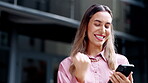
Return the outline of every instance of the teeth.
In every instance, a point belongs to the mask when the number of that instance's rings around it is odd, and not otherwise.
[[[103,37],[101,36],[95,36],[98,38],[103,39]]]

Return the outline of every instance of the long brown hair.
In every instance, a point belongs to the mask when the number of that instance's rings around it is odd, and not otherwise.
[[[81,52],[81,53],[85,53],[87,49],[88,41],[87,43],[88,39],[86,35],[88,34],[87,33],[87,30],[88,24],[91,18],[95,13],[103,11],[107,11],[111,16],[112,18],[113,16],[111,10],[109,9],[110,8],[104,5],[95,4],[91,6],[90,6],[85,13],[82,19],[80,26],[77,31],[74,42],[73,43],[73,44],[70,55],[72,57],[76,55],[76,53]],[[104,43],[103,47],[104,49],[105,55],[108,55],[106,56],[105,56],[107,60],[109,68],[112,70],[114,70],[116,66],[115,63],[116,65],[116,60],[114,56],[115,54],[114,38],[113,27],[111,29],[111,34],[108,40]],[[74,69],[74,65],[71,65],[70,70],[71,73]]]

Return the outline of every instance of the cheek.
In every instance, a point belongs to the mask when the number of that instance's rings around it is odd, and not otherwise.
[[[87,32],[88,35],[92,34],[94,30],[94,27],[89,25],[87,29],[88,29]]]
[[[92,37],[91,36],[91,32],[92,33],[91,29],[88,29],[87,34],[88,38]]]
[[[106,35],[108,38],[111,34],[111,30],[106,30]]]
[[[94,30],[91,28],[93,27],[89,28],[88,27],[87,36],[89,40],[92,40],[94,35],[93,34]]]

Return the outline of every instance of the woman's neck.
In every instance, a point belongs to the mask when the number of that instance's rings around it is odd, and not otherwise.
[[[102,46],[98,47],[99,46],[89,45],[88,44],[87,53],[89,56],[95,56],[102,51]]]

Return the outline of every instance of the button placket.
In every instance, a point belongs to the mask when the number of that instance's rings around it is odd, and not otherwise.
[[[101,79],[99,78],[101,77],[99,71],[99,62],[102,58],[99,56],[97,57],[89,57],[90,61],[91,59],[92,68],[93,69],[91,69],[94,76],[94,83],[98,83]]]
[[[97,83],[99,79],[98,75],[99,77],[98,66],[99,68],[98,62],[92,62],[92,66],[93,70],[92,68],[93,72],[94,78],[95,83]]]

